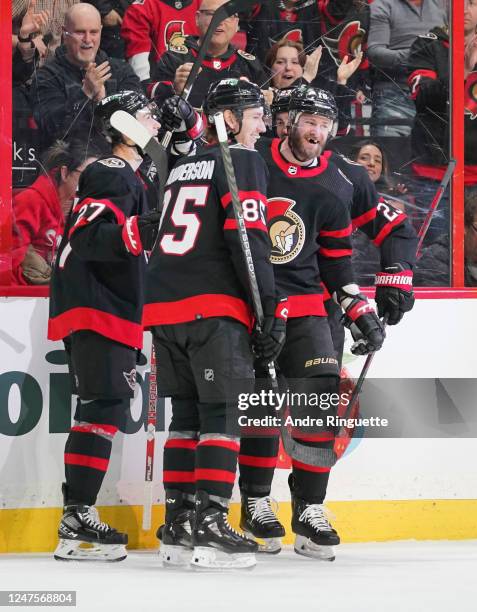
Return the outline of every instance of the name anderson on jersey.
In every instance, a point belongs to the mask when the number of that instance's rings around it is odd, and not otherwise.
[[[215,164],[215,160],[205,160],[197,162],[181,165],[173,169],[170,174],[166,185],[168,185],[176,181],[186,181],[198,179],[203,179],[210,180],[213,175]]]

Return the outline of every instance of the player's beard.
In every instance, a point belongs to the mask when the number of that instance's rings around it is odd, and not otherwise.
[[[303,163],[311,161],[320,156],[323,150],[323,146],[319,143],[314,144],[307,141],[305,136],[301,136],[298,129],[294,126],[289,131],[288,138],[289,146],[292,153],[297,160]]]

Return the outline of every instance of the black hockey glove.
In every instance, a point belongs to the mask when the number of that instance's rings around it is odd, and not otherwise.
[[[203,123],[201,117],[187,101],[175,94],[174,96],[167,98],[161,107],[160,112],[160,121],[162,128],[168,131],[177,133],[176,142],[183,142],[189,140],[194,141],[201,137],[203,130]]]
[[[350,329],[354,342],[351,348],[352,353],[358,355],[364,355],[379,350],[383,343],[385,336],[385,330],[383,325],[377,316],[373,308],[368,302],[366,297],[359,293],[359,287],[356,285],[346,285],[335,294],[335,299],[341,306],[345,312],[342,319],[343,324]]]
[[[160,211],[154,210],[149,212],[127,218],[123,226],[122,233],[122,237],[126,248],[128,252],[135,256],[139,255],[144,251],[150,251],[153,247],[158,231],[161,215]]]
[[[413,272],[409,269],[405,269],[402,264],[397,263],[385,268],[383,272],[379,272],[375,278],[376,291],[375,298],[378,314],[381,318],[387,315],[389,325],[395,325],[401,320],[405,313],[412,309],[415,301],[412,284]]]
[[[288,313],[287,298],[281,298],[278,302],[273,299],[264,300],[264,321],[261,331],[255,329],[252,335],[253,348],[259,364],[267,364],[275,360],[278,356],[285,342],[286,332],[286,325]]]

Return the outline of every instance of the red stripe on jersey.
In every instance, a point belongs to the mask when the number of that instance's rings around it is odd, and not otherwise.
[[[320,247],[319,251],[320,255],[330,258],[337,258],[341,257],[350,256],[352,255],[352,249],[328,249],[321,247]]]
[[[259,457],[247,455],[239,455],[239,464],[243,465],[255,467],[270,468],[275,468],[277,461],[277,456],[271,457]]]
[[[411,90],[411,98],[415,100],[417,96],[419,89],[419,85],[421,78],[428,78],[433,80],[437,80],[437,74],[434,70],[421,69],[417,69],[411,73],[407,80],[409,86]]]
[[[288,318],[293,318],[305,316],[326,316],[327,314],[323,302],[323,294],[308,294],[306,295],[296,295],[288,296]]]
[[[195,483],[195,475],[194,471],[186,472],[188,471],[181,471],[163,470],[163,483],[170,482]]]
[[[115,214],[117,222],[120,226],[125,221],[126,217],[123,211],[119,208],[110,200],[104,199],[85,198],[76,203],[73,208],[72,213],[77,213],[83,206],[87,206],[92,203],[102,204],[111,210]]]
[[[225,470],[197,468],[195,471],[195,476],[196,480],[204,480],[224,482],[230,483],[234,483],[235,479],[235,470],[231,472]]]
[[[256,229],[267,232],[267,228],[262,221],[258,221],[252,222],[245,221],[245,227],[248,229]],[[223,225],[224,230],[238,230],[238,223],[236,219],[226,219],[224,226]]]
[[[106,472],[108,467],[109,461],[108,459],[99,458],[80,454],[70,453],[64,453],[64,460],[65,464],[70,465],[76,465],[85,467],[89,467],[101,471]]]
[[[241,202],[247,199],[257,200],[263,202],[267,206],[267,198],[260,192],[255,190],[253,191],[249,191],[239,190],[238,195]],[[229,191],[228,193],[221,197],[221,202],[223,207],[226,208],[232,201],[232,197]]]
[[[224,60],[217,58],[213,58],[209,60],[203,59],[202,65],[215,71],[219,72],[228,68],[234,64],[237,60],[237,54],[233,53],[228,59]],[[197,52],[195,49],[191,49],[191,52],[194,57],[197,57]]]
[[[320,285],[322,287],[323,291],[323,300],[324,302],[332,298],[331,294],[330,293],[327,288],[323,282],[321,282]]]
[[[324,237],[331,237],[340,238],[345,237],[351,235],[352,231],[352,226],[350,223],[348,227],[338,230],[322,230],[319,232],[319,236]]]
[[[106,312],[86,307],[77,307],[68,310],[53,318],[50,318],[48,322],[48,339],[53,340],[61,340],[73,332],[81,330],[89,330],[111,339],[136,348],[142,348],[143,342],[143,330],[142,325],[127,320]]]
[[[252,327],[253,316],[249,306],[239,298],[223,294],[203,294],[172,302],[157,302],[144,305],[143,322],[144,327],[165,324],[176,324],[209,317],[230,317],[236,319],[248,327]]]
[[[240,444],[232,440],[210,439],[206,439],[199,442],[200,447],[206,446],[210,446],[224,448],[228,449],[235,452],[239,451]]]
[[[292,460],[293,469],[294,468],[300,469],[304,471],[319,473],[326,473],[331,471],[331,467],[322,467],[309,465],[295,460]]]
[[[406,217],[406,215],[399,215],[395,220],[386,224],[380,231],[376,237],[372,241],[378,248],[384,240],[392,230],[396,226],[402,223]]]
[[[297,165],[287,161],[281,155],[279,147],[281,140],[277,138],[272,141],[271,150],[272,159],[284,174],[289,178],[305,178],[319,175],[320,174],[325,171],[328,166],[328,159],[323,155],[319,157],[319,165],[311,168],[308,168]]]
[[[115,426],[111,425],[100,424],[86,423],[88,424],[77,425],[71,426],[71,431],[96,434],[97,435],[105,435],[109,437],[113,437],[119,429]]]
[[[377,207],[374,207],[361,215],[352,219],[352,224],[353,228],[358,228],[364,225],[372,220],[376,217],[377,213]]]
[[[178,448],[194,450],[196,448],[198,441],[197,439],[174,438],[166,440],[165,445],[164,443],[164,448]]]

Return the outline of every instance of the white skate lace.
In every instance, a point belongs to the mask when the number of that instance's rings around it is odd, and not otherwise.
[[[315,529],[318,531],[330,531],[332,528],[326,516],[326,511],[323,505],[319,504],[311,504],[303,511],[299,518],[300,521],[307,522]]]
[[[267,496],[260,498],[249,498],[248,503],[249,511],[252,511],[252,521],[255,520],[263,524],[277,522],[278,520],[275,513],[278,508],[277,502],[269,496]]]
[[[238,532],[232,527],[228,521],[228,514],[225,512],[223,513],[224,523],[228,530],[229,531],[235,535],[243,539],[244,539],[244,535],[242,533]]]
[[[90,506],[86,512],[80,513],[82,520],[90,527],[96,530],[105,532],[111,530],[111,527],[106,523],[100,521],[98,512],[96,508]]]

